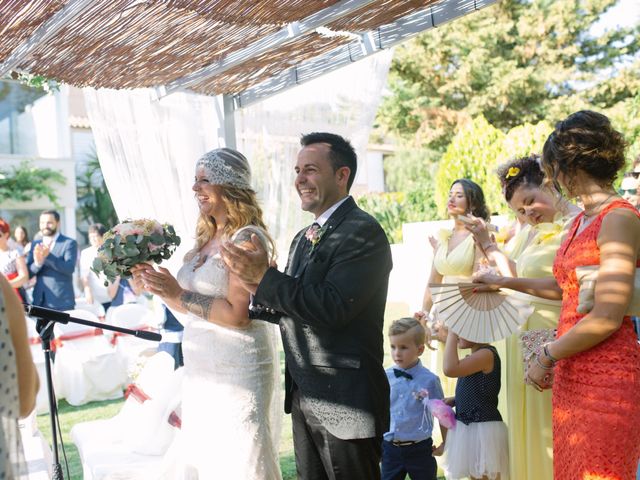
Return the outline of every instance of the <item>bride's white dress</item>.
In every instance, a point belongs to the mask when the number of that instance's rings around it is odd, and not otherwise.
[[[183,340],[184,370],[181,431],[167,453],[160,478],[190,480],[231,479],[254,480],[281,480],[278,457],[281,411],[279,399],[279,364],[276,350],[277,332],[275,326],[262,321],[254,321],[248,329],[235,329],[227,328],[190,316],[185,325]],[[219,298],[226,298],[228,286],[228,273],[222,260],[216,256],[209,257],[202,266],[196,268],[198,260],[197,256],[184,264],[176,277],[184,289]]]

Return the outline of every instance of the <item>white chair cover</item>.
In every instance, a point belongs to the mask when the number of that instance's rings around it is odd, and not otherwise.
[[[56,393],[59,398],[65,398],[72,405],[81,405],[91,401],[112,399],[122,397],[122,390],[126,377],[126,371],[115,350],[101,330],[91,326],[71,323],[65,324],[57,323],[54,328],[56,346],[56,360],[54,365]],[[92,313],[85,310],[72,310],[67,312],[73,317],[98,322],[98,318]]]
[[[141,329],[146,330],[157,331],[157,323],[152,311],[141,305],[132,303],[119,306],[109,309],[109,314],[106,322],[112,325],[135,330]],[[125,367],[125,371],[130,374],[135,367],[141,353],[151,353],[157,350],[158,343],[152,341],[141,339],[131,335],[123,334],[116,334],[112,341],[114,343],[117,354],[122,363]]]
[[[79,423],[72,428],[71,436],[79,451],[82,460],[85,480],[128,479],[139,478],[161,464],[162,457],[177,431],[176,427],[169,424],[168,420],[172,412],[179,409],[182,375],[182,369],[174,371],[174,359],[165,352],[159,352],[148,359],[135,381],[135,386],[119,413],[110,419]]]
[[[88,311],[92,313],[98,317],[99,321],[103,321],[105,317],[105,312],[104,307],[100,304],[95,302],[91,304],[88,303],[83,299],[76,300],[75,310],[84,310]]]

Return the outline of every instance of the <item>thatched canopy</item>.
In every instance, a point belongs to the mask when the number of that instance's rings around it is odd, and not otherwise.
[[[37,74],[76,86],[119,88],[160,87],[167,91],[188,88],[200,93],[233,95],[239,107],[395,44],[417,33],[490,4],[496,0],[147,0],[0,0],[0,77],[14,70]]]

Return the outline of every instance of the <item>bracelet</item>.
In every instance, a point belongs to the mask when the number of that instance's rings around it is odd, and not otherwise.
[[[491,248],[496,248],[497,246],[497,244],[492,242],[493,243],[484,244],[486,245],[481,245],[481,248],[486,251],[487,250]]]
[[[554,366],[554,365],[553,362],[551,366],[547,366],[543,364],[540,360],[540,355],[536,355],[535,358],[535,363],[541,368],[545,370],[553,370]]]
[[[555,365],[558,361],[558,359],[557,359],[551,355],[548,348],[548,344],[545,344],[543,347],[543,352],[546,357],[552,362],[552,365]]]

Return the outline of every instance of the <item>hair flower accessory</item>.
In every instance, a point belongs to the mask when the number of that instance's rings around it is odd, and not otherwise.
[[[506,175],[505,174],[505,179],[507,179],[518,176],[518,175],[520,172],[520,168],[516,167],[510,167]]]
[[[115,226],[105,233],[103,245],[99,249],[91,269],[98,274],[102,272],[111,283],[119,276],[126,278],[131,276],[130,268],[135,265],[149,261],[159,263],[165,259],[169,259],[175,250],[180,244],[180,239],[171,225],[160,223],[154,220],[142,219],[138,220],[127,220]]]
[[[320,241],[325,231],[325,228],[320,226],[318,223],[314,223],[309,227],[305,233],[305,238],[311,243],[311,247],[309,250],[309,254],[310,256]]]

